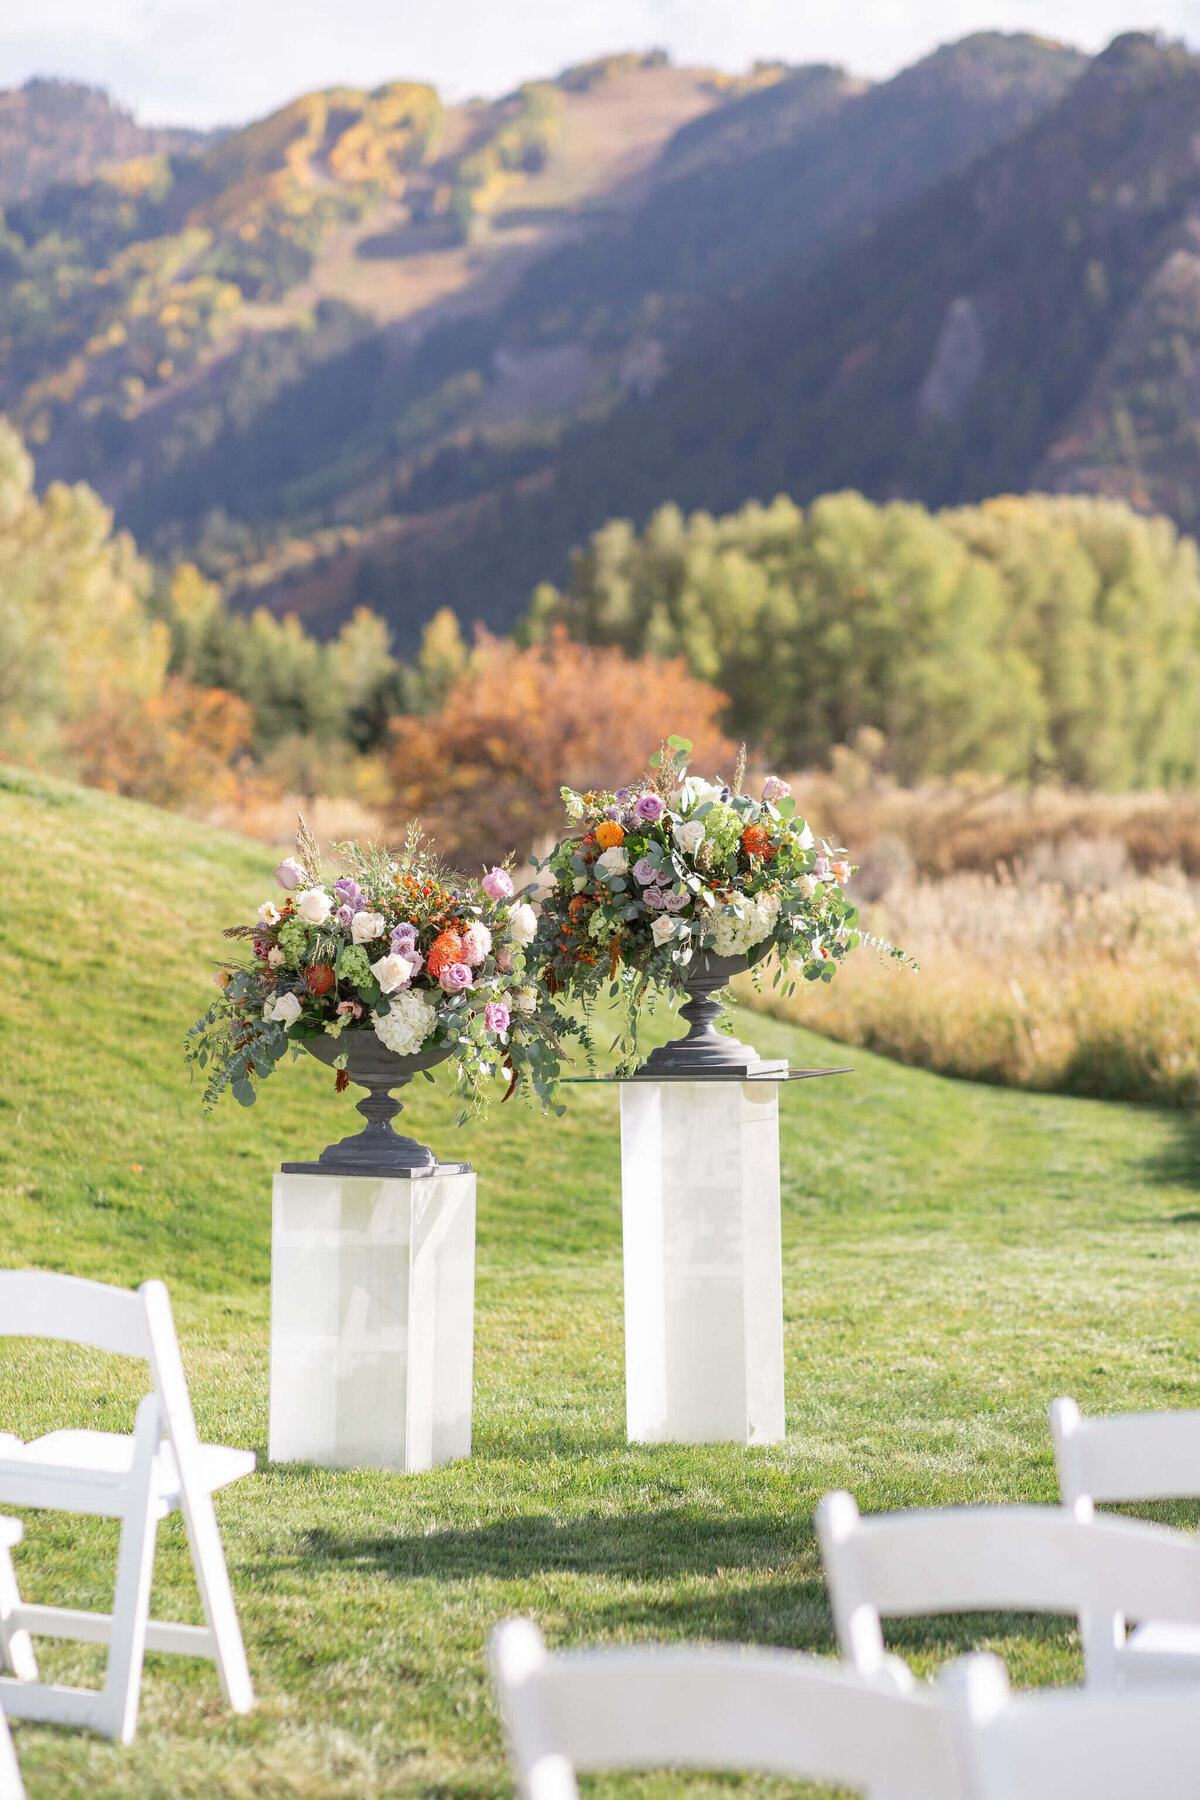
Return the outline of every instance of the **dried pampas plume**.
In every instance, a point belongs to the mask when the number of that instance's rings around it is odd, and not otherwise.
[[[320,884],[320,855],[318,843],[302,814],[297,814],[298,824],[296,842],[298,859],[304,869],[307,880],[313,887]]]
[[[747,755],[746,743],[742,742],[739,748],[736,762],[733,786],[733,793],[739,796],[742,792],[746,769]]]

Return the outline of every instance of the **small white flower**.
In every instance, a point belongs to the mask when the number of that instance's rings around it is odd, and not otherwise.
[[[333,900],[322,888],[311,888],[298,893],[296,901],[296,913],[305,922],[314,925],[323,924],[333,910]]]
[[[267,959],[269,965],[276,968],[280,967],[286,962],[285,953],[277,946],[273,946],[269,952]]]
[[[507,997],[516,1013],[531,1014],[535,1012],[537,1007],[537,999],[536,990],[528,986],[512,989]]]
[[[812,899],[816,894],[820,885],[812,874],[806,874],[800,878],[798,885],[802,896],[806,899]]]
[[[628,866],[626,853],[621,846],[612,846],[604,851],[596,860],[595,869],[603,874],[608,879],[625,873]]]
[[[672,810],[681,809],[691,811],[705,802],[719,800],[723,791],[722,785],[709,782],[698,777],[687,776],[678,791],[670,797]]]
[[[282,916],[277,906],[271,901],[266,901],[258,908],[257,917],[260,923],[273,926],[279,923]]]
[[[532,908],[527,902],[521,902],[509,913],[508,926],[509,934],[514,942],[523,948],[533,942],[537,928],[537,917]]]
[[[386,921],[383,915],[372,911],[361,911],[354,915],[351,922],[351,935],[353,943],[360,944],[374,941],[384,934],[386,927]]]
[[[705,824],[698,820],[690,820],[674,825],[673,832],[675,841],[680,850],[687,854],[694,856],[704,841],[705,835]]]
[[[269,1022],[282,1023],[288,1030],[301,1016],[301,1004],[295,993],[289,992],[272,999],[264,1009],[264,1019]]]
[[[803,829],[798,835],[798,841],[801,847],[805,849],[812,848],[815,840],[810,826],[806,823]]]
[[[660,947],[675,936],[676,928],[674,919],[670,915],[659,913],[652,922],[651,929],[653,939],[656,947]]]
[[[408,984],[412,977],[413,966],[405,956],[399,953],[392,953],[382,957],[369,966],[383,993],[390,995]]]

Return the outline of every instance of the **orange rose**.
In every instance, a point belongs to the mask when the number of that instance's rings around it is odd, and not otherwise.
[[[595,834],[598,845],[603,849],[619,846],[623,844],[625,835],[623,828],[618,822],[605,820],[597,826]]]

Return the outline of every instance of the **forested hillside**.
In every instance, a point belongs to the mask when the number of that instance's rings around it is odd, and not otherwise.
[[[313,94],[193,155],[143,156],[9,207],[0,252],[0,399],[37,452],[40,477],[86,477],[159,555],[192,554],[236,596],[298,608],[328,630],[361,599],[384,609],[410,640],[442,573],[415,581],[422,560],[494,524],[497,507],[538,492],[576,440],[671,393],[712,315],[854,240],[875,218],[1029,124],[1075,81],[1085,59],[1047,41],[990,34],[947,48],[877,88],[833,69],[760,66],[741,79],[670,67],[660,55],[612,57],[492,102],[451,107],[418,83]],[[455,594],[466,616],[510,618],[535,578],[508,550],[479,593],[468,556]]]
[[[15,89],[0,89],[0,205],[31,198],[57,183],[84,183],[106,164],[147,155],[196,150],[204,143],[205,133],[182,128],[147,128],[136,123],[130,113],[113,102],[103,91],[70,81],[35,78]]]
[[[1200,523],[1200,396],[1194,373],[1200,305],[1193,210],[1200,192],[1194,137],[1200,115],[1200,58],[1136,34],[1116,41],[1042,118],[959,175],[883,217],[862,239],[809,270],[786,269],[741,303],[731,303],[652,396],[566,438],[543,473],[542,488],[442,564],[428,564],[420,579],[469,609],[472,592],[486,591],[501,616],[541,572],[565,572],[568,549],[613,515],[643,520],[663,498],[716,511],[783,491],[801,500],[841,487],[944,505],[1037,486],[1125,497],[1146,510],[1165,509],[1190,529]]]

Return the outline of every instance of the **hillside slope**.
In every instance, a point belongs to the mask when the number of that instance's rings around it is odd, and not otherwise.
[[[1200,522],[1196,366],[1199,290],[1194,208],[1200,196],[1194,129],[1200,108],[1200,58],[1134,34],[1115,42],[1053,109],[964,173],[885,215],[864,238],[813,269],[784,270],[725,314],[644,402],[566,437],[543,469],[540,488],[421,574],[414,596],[440,591],[464,606],[475,589],[488,592],[494,618],[506,618],[536,578],[561,574],[570,548],[611,515],[642,519],[664,498],[717,512],[783,491],[801,500],[846,486],[880,499],[909,496],[937,506],[1042,484],[1066,491],[1078,486],[1170,512],[1189,529]]]
[[[510,1105],[462,1137],[449,1136],[445,1097],[422,1083],[411,1129],[472,1158],[480,1172],[473,1457],[419,1476],[267,1464],[270,1173],[284,1153],[308,1152],[345,1128],[349,1106],[314,1063],[281,1068],[256,1108],[203,1121],[179,1062],[180,1034],[207,990],[206,968],[218,927],[268,891],[264,850],[144,807],[0,769],[0,820],[9,870],[0,911],[0,1213],[6,1260],[133,1284],[153,1274],[168,1280],[202,1436],[259,1448],[259,1472],[217,1496],[218,1511],[258,1702],[251,1716],[231,1718],[202,1659],[151,1655],[133,1745],[22,1721],[14,1733],[31,1799],[357,1800],[450,1792],[498,1800],[512,1790],[484,1662],[487,1634],[503,1616],[531,1615],[557,1643],[718,1641],[835,1650],[811,1519],[821,1492],[850,1487],[866,1512],[905,1506],[1054,1500],[1046,1405],[1065,1390],[1092,1412],[1197,1404],[1197,1137],[1188,1120],[1144,1109],[1023,1095],[941,1080],[855,1053],[852,1078],[793,1084],[781,1099],[787,1441],[772,1447],[626,1445],[624,1429],[617,1093],[609,1087],[573,1089],[564,1121],[543,1121]],[[8,1339],[0,1348],[3,1426],[27,1438],[64,1423],[129,1430],[142,1373],[126,1360]],[[31,1598],[98,1609],[111,1591],[115,1533],[108,1521],[30,1514],[16,1567]],[[987,1620],[987,1639],[1021,1685],[1079,1680],[1078,1639],[1065,1620]],[[158,1533],[155,1616],[199,1616],[179,1517]],[[922,1676],[977,1641],[977,1620],[912,1622],[900,1648]],[[740,1028],[767,1052],[811,1064],[829,1051],[806,1033],[756,1017]],[[95,1682],[96,1647],[38,1643],[50,1680]],[[712,1800],[710,1777],[671,1778],[681,1800]],[[779,1788],[750,1779],[751,1800]]]
[[[104,91],[66,80],[33,78],[18,88],[0,89],[0,206],[31,199],[55,184],[86,182],[106,164],[143,156],[194,150],[204,143],[206,133],[180,128],[149,128],[138,125],[128,111],[115,104]]]
[[[887,210],[1023,127],[1064,93],[1085,63],[1076,52],[1035,38],[983,34],[942,50],[877,88],[835,69],[760,67],[740,81],[642,56],[619,56],[527,85],[499,102],[446,107],[431,88],[407,82],[310,94],[192,157],[144,158],[11,210],[0,252],[9,280],[0,294],[0,398],[37,450],[41,478],[86,476],[151,548],[194,551],[233,587],[327,618],[396,585],[392,555],[452,541],[488,518],[507,490],[541,483],[565,432],[655,398],[711,309],[757,289],[778,265],[805,270]]]

